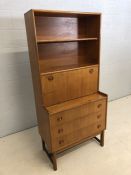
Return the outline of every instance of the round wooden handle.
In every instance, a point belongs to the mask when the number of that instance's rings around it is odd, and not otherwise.
[[[91,75],[94,71],[94,69],[90,69],[89,72]]]
[[[98,129],[102,127],[101,126],[100,124],[98,125],[97,126]]]
[[[62,119],[62,117],[58,117],[57,120],[57,121],[61,121]]]
[[[59,143],[59,144],[63,144],[64,142],[64,140],[60,140]]]
[[[61,129],[58,129],[58,133],[61,134],[59,133],[63,133],[63,128],[59,128]]]
[[[103,104],[98,104],[97,106],[99,109],[102,105]]]
[[[49,77],[48,75],[48,80],[51,81],[55,78],[51,75]]]
[[[102,114],[97,115],[97,119],[98,119],[102,116],[101,115]]]

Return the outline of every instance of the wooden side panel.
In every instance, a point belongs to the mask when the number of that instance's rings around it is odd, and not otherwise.
[[[51,145],[50,136],[50,129],[48,116],[47,112],[43,109],[42,104],[42,93],[40,84],[40,77],[38,61],[38,51],[36,42],[34,18],[34,14],[32,10],[25,14],[25,20],[27,36],[28,44],[29,53],[30,63],[32,75],[33,86],[34,90],[35,100],[36,110],[38,122],[39,128],[39,132],[41,136],[45,141],[50,149]]]
[[[97,92],[97,88],[98,82],[97,83],[98,75],[98,66],[93,66],[90,68],[84,68],[76,70],[69,71],[52,74],[46,75],[41,76],[42,87],[42,91],[43,95],[44,105],[47,106],[53,105],[64,101],[80,97]]]
[[[100,33],[100,19],[101,15],[97,15],[95,16],[88,16],[87,20],[86,18],[87,22],[86,20],[87,26],[86,25],[87,29],[87,33],[88,37],[93,37],[91,36],[96,37],[98,37],[99,39]]]

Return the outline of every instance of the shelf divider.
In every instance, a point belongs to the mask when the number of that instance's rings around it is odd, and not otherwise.
[[[40,39],[40,37],[37,38],[37,43],[41,44],[39,43],[43,44],[41,43],[55,43],[59,42],[57,43],[62,42],[68,42],[81,41],[89,41],[98,40],[98,38],[97,37],[87,38],[88,37],[84,38],[79,38],[65,39]]]

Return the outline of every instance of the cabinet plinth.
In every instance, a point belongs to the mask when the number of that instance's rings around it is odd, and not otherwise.
[[[38,123],[39,133],[41,137],[43,149],[53,164],[54,170],[57,170],[57,165],[56,158],[57,154],[63,151],[87,140],[93,138],[103,146],[104,146],[104,132],[106,128],[107,102],[107,95],[99,91],[100,54],[100,27],[101,13],[88,13],[74,12],[58,11],[36,10],[31,10],[25,14],[25,20],[29,53],[35,99],[36,108]],[[99,140],[96,135],[101,135]]]

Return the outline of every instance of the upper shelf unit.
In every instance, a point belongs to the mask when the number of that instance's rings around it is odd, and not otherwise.
[[[35,40],[37,44],[38,58],[38,62],[40,74],[47,74],[53,72],[63,71],[67,71],[71,69],[77,69],[94,65],[99,65],[99,53],[100,31],[100,20],[101,16],[100,13],[86,13],[64,12],[33,10],[34,18],[35,36]]]

